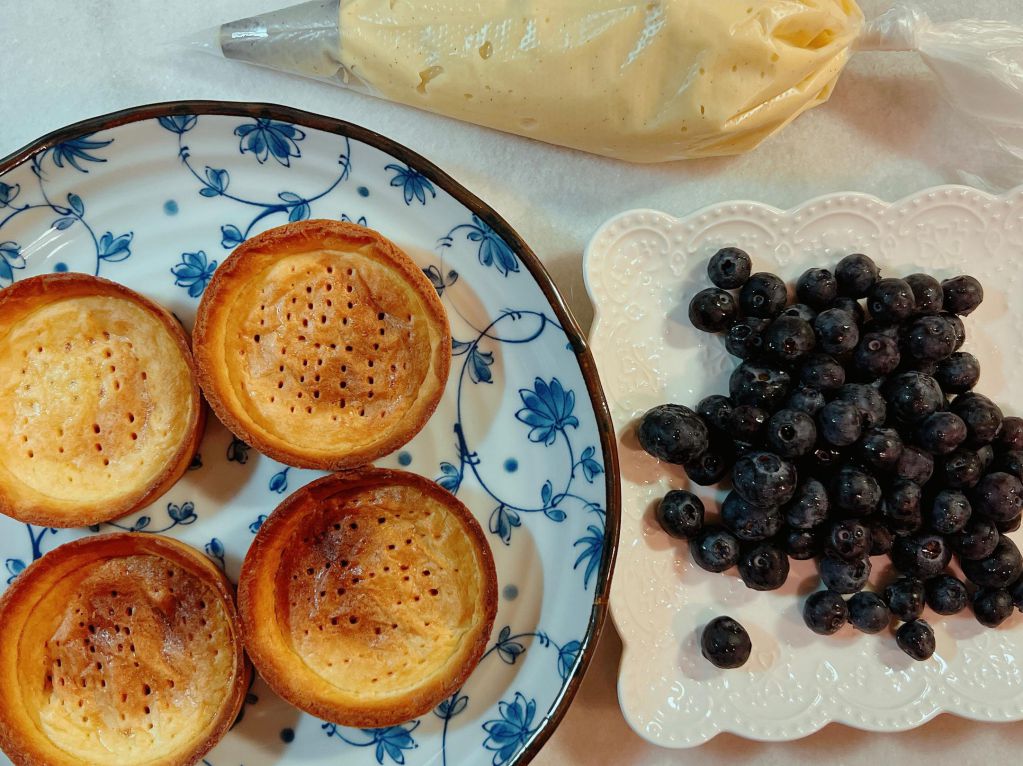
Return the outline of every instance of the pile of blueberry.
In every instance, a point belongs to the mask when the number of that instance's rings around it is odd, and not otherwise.
[[[689,305],[689,318],[696,329],[723,334],[727,350],[741,361],[729,378],[729,395],[708,396],[693,409],[671,403],[647,411],[637,431],[641,445],[656,459],[683,465],[692,482],[707,486],[728,480],[731,489],[721,507],[719,524],[706,524],[703,503],[691,491],[673,490],[659,504],[656,516],[668,535],[689,540],[692,557],[703,569],[718,573],[737,565],[742,582],[754,590],[776,590],[787,580],[790,559],[815,559],[824,588],[806,599],[803,614],[809,629],[832,635],[848,622],[861,631],[876,634],[898,619],[897,644],[914,659],[925,660],[934,652],[934,632],[921,616],[926,605],[940,615],[956,614],[970,604],[979,623],[995,628],[1023,603],[1023,556],[1006,534],[1019,528],[1023,504],[1023,419],[1005,416],[992,400],[973,391],[981,373],[977,358],[960,349],[966,337],[963,321],[984,299],[981,284],[968,275],[939,282],[927,274],[882,278],[874,261],[861,253],[843,258],[834,271],[812,268],[799,277],[792,305],[784,281],[772,273],[752,273],[750,256],[737,248],[724,248],[711,259],[707,271],[715,287],[700,291]],[[721,655],[714,646],[736,646],[734,621],[724,630],[717,620],[704,633],[704,655],[721,666],[735,666],[735,651]],[[876,593],[866,589],[875,556],[888,556],[901,577]],[[947,571],[954,553],[969,584]]]

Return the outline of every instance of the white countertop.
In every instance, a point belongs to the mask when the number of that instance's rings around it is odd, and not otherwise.
[[[518,231],[544,261],[584,329],[593,317],[580,275],[581,252],[593,230],[608,217],[627,208],[650,207],[681,214],[713,202],[744,197],[787,208],[818,194],[852,189],[894,200],[930,185],[962,181],[955,168],[976,169],[980,160],[976,136],[953,118],[933,80],[914,54],[859,54],[841,80],[831,103],[805,116],[751,155],[740,158],[639,167],[576,153],[450,121],[313,82],[161,46],[163,42],[213,25],[285,5],[288,0],[178,0],[161,3],[132,0],[0,0],[0,157],[66,123],[139,104],[178,99],[216,99],[275,102],[356,122],[390,137],[425,155],[494,207]],[[868,734],[834,725],[798,743],[760,744],[725,735],[694,751],[668,752],[647,744],[627,727],[617,707],[616,676],[621,644],[609,621],[586,679],[562,725],[536,760],[535,764],[709,764],[743,762],[762,764],[866,764],[995,763],[1014,760],[1021,725],[976,724],[945,715],[913,732],[894,735]],[[969,15],[1023,22],[1020,0],[973,0]],[[956,17],[959,0],[922,0],[918,3],[940,19]],[[890,3],[862,0],[868,16]]]

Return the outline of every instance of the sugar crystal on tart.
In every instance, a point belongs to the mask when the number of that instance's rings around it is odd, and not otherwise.
[[[497,585],[493,559],[483,531],[466,507],[437,484],[407,472],[363,468],[319,479],[286,499],[262,525],[244,562],[239,583],[239,607],[247,649],[259,673],[280,696],[306,712],[338,724],[367,728],[389,726],[423,715],[460,688],[484,653],[495,617]]]
[[[123,516],[156,500],[186,471],[202,435],[205,417],[186,334],[173,315],[141,295],[113,282],[83,274],[65,273],[32,277],[0,290],[0,398],[5,404],[5,417],[0,419],[0,511],[21,521],[55,527],[93,524]]]
[[[292,466],[336,470],[359,466],[389,453],[411,439],[426,423],[442,395],[450,364],[451,338],[445,311],[431,282],[407,255],[377,232],[352,224],[322,219],[285,225],[247,240],[220,266],[203,295],[193,335],[199,381],[214,411],[234,434],[263,453]]]
[[[83,538],[56,548],[25,570],[0,600],[0,747],[17,766],[107,766],[182,766],[195,763],[225,735],[239,713],[252,674],[244,656],[233,598],[233,589],[220,570],[201,553],[180,542],[156,535],[120,533]]]

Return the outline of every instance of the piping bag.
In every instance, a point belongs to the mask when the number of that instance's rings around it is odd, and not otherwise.
[[[226,23],[188,40],[189,46],[219,56],[314,78],[377,97],[500,130],[627,161],[647,163],[744,153],[779,131],[800,114],[827,101],[849,58],[860,51],[916,51],[935,74],[948,101],[984,129],[1012,167],[1023,167],[1023,28],[1005,22],[970,20],[934,24],[917,5],[898,5],[868,23],[854,0],[414,0],[313,0],[276,11]]]

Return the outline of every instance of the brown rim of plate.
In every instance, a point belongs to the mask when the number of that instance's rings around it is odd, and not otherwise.
[[[358,728],[379,728],[396,725],[425,715],[460,688],[479,663],[489,642],[498,605],[498,583],[492,552],[483,529],[467,507],[451,493],[423,476],[405,471],[365,466],[319,478],[292,493],[272,512],[260,528],[243,561],[238,587],[238,611],[247,653],[263,678],[278,695],[301,710],[323,720]],[[449,674],[417,687],[405,700],[384,707],[355,702],[333,702],[313,689],[322,678],[308,666],[306,658],[295,650],[277,618],[279,572],[293,534],[321,503],[354,490],[405,486],[435,501],[459,521],[479,562],[483,588],[480,593],[481,619],[474,627],[472,640],[458,652],[461,663]],[[359,573],[361,565],[353,561],[354,572]],[[369,526],[376,531],[378,525],[372,522]]]
[[[18,281],[0,291],[0,333],[5,325],[7,312],[18,308],[21,303],[49,297],[59,299],[70,296],[81,297],[93,295],[120,298],[140,306],[149,314],[158,319],[181,353],[190,374],[193,417],[177,450],[160,473],[145,487],[117,503],[102,502],[90,504],[73,514],[55,512],[44,508],[12,508],[0,491],[0,513],[25,523],[62,528],[85,526],[117,519],[132,513],[154,502],[171,488],[187,470],[199,446],[205,430],[206,410],[196,378],[196,371],[188,337],[180,323],[169,311],[143,295],[120,284],[97,276],[69,272],[40,275]]]
[[[233,633],[233,643],[235,676],[230,693],[219,710],[208,735],[180,758],[174,761],[162,760],[156,763],[178,766],[195,763],[220,742],[234,724],[242,708],[252,675],[252,668],[244,652],[241,627],[235,604],[235,590],[223,572],[199,551],[180,541],[160,535],[143,533],[118,532],[80,538],[57,547],[30,565],[0,597],[0,614],[29,611],[48,594],[33,592],[38,580],[57,573],[67,576],[72,572],[61,572],[72,564],[83,564],[93,560],[135,555],[154,555],[176,563],[211,588],[222,598]],[[14,683],[16,674],[8,674],[7,663],[17,659],[7,656],[20,645],[21,635],[20,629],[17,636],[8,636],[0,642],[0,690],[4,691],[5,705],[0,705],[0,741],[6,753],[19,752],[20,760],[11,756],[15,763],[40,764],[36,754],[17,751],[18,742],[11,737],[10,707],[11,693],[8,683]],[[24,602],[32,597],[30,605]]]
[[[593,606],[578,658],[567,683],[553,703],[548,714],[517,756],[508,766],[523,766],[531,762],[563,719],[591,661],[608,612],[608,603],[621,523],[621,496],[616,438],[613,423],[587,340],[543,264],[512,227],[488,205],[429,160],[387,137],[347,121],[282,105],[208,100],[183,100],[138,106],[87,119],[55,130],[0,160],[0,175],[29,160],[37,153],[79,137],[137,122],[175,116],[206,115],[274,119],[349,138],[380,150],[412,167],[476,215],[511,247],[535,280],[561,323],[577,359],[597,422],[604,465],[607,502],[604,545],[595,583]]]
[[[293,467],[334,471],[346,470],[367,464],[399,449],[424,428],[443,396],[451,362],[451,338],[447,314],[433,285],[410,257],[380,232],[352,223],[320,219],[278,225],[241,243],[216,270],[200,301],[193,332],[193,353],[198,381],[214,413],[233,434],[265,455]],[[428,374],[410,407],[397,422],[388,422],[382,441],[358,443],[351,449],[326,453],[312,445],[289,442],[261,428],[237,397],[225,373],[235,358],[227,352],[228,335],[238,330],[227,326],[236,298],[252,280],[260,280],[264,272],[253,267],[257,262],[264,269],[270,268],[282,254],[297,254],[314,244],[327,248],[372,248],[373,258],[401,279],[420,301],[422,313],[435,340],[430,350]],[[316,333],[316,327],[300,332]],[[292,344],[293,336],[282,343]]]

